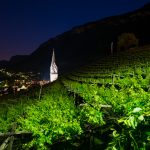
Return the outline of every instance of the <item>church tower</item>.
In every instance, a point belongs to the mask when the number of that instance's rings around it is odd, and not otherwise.
[[[58,67],[56,66],[55,59],[55,55],[54,50],[53,48],[52,59],[50,67],[50,82],[52,82],[56,80],[57,80],[58,76]]]

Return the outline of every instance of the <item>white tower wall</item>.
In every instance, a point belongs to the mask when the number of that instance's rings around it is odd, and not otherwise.
[[[58,68],[55,62],[55,56],[54,51],[53,49],[52,59],[50,69],[50,82],[52,82],[56,80],[57,80],[58,76]]]

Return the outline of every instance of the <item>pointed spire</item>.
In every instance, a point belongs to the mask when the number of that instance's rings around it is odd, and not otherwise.
[[[54,49],[53,47],[52,59],[51,63],[52,65],[55,61],[55,56]]]

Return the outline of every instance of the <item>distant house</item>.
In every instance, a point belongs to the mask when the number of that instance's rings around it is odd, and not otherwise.
[[[20,89],[21,90],[27,90],[28,88],[24,85],[22,85]]]
[[[57,80],[58,76],[58,67],[56,65],[55,60],[55,56],[54,51],[53,49],[52,58],[52,59],[50,67],[50,82],[52,82],[56,80]]]
[[[18,91],[16,92],[18,92],[22,90],[27,90],[28,88],[24,85],[23,85],[19,88],[18,86],[17,89],[14,89],[14,92]]]

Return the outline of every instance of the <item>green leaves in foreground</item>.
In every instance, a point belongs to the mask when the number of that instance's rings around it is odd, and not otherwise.
[[[25,118],[20,118],[19,121],[21,125],[20,130],[24,129],[33,133],[33,136],[34,140],[33,140],[28,144],[25,146],[32,147],[42,150],[42,149],[46,149],[46,145],[50,145],[59,140],[68,140],[72,138],[72,136],[81,134],[82,132],[82,128],[81,130],[79,119],[78,121],[77,111],[74,105],[73,99],[72,97],[68,97],[66,92],[61,85],[56,83],[53,87],[54,88],[49,90],[49,93],[45,94],[41,101],[40,101],[33,105],[29,106],[28,106]],[[58,92],[58,87],[60,87]]]

